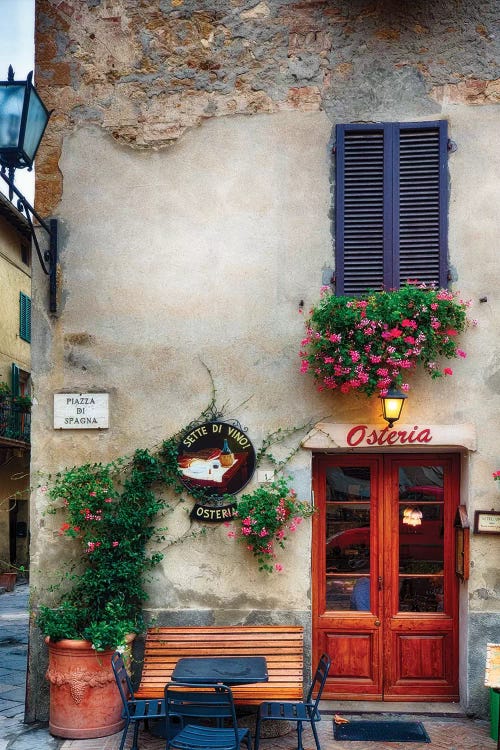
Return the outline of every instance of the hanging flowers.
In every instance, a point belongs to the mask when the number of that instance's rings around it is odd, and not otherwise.
[[[306,324],[307,335],[303,340],[300,354],[302,361],[301,371],[311,373],[318,383],[318,390],[338,389],[343,393],[354,391],[370,396],[376,393],[384,397],[390,387],[409,391],[408,376],[420,363],[433,378],[453,375],[452,369],[446,366],[442,371],[438,362],[439,358],[466,358],[465,352],[457,347],[457,336],[470,325],[466,314],[469,303],[457,298],[455,294],[444,289],[435,289],[422,284],[409,283],[397,290],[386,292],[371,292],[362,297],[335,296],[329,287],[323,287],[321,301],[311,311]]]
[[[259,570],[270,572],[282,572],[283,566],[279,563],[275,563],[276,555],[276,547],[284,548],[289,533],[294,532],[305,517],[311,516],[314,510],[310,503],[298,501],[295,491],[289,485],[287,479],[281,477],[270,483],[257,487],[252,493],[242,495],[237,506],[238,525],[236,531],[232,530],[228,532],[228,537],[240,539],[258,560]]]

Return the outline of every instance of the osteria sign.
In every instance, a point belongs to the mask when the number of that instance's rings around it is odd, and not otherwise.
[[[314,450],[335,449],[379,449],[402,448],[408,449],[423,448],[437,448],[447,446],[455,446],[472,450],[476,450],[476,436],[474,426],[469,424],[455,425],[435,425],[423,424],[395,425],[391,428],[387,426],[360,423],[356,424],[339,424],[327,422],[319,422],[311,431],[302,443],[302,447]]]
[[[109,393],[56,393],[54,397],[54,429],[107,429],[109,425]]]

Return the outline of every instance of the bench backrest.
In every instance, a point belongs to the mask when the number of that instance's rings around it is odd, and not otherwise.
[[[165,684],[170,681],[171,674],[178,660],[183,657],[210,656],[235,656],[239,655],[264,656],[267,662],[269,682],[232,687],[235,703],[248,705],[257,704],[265,700],[303,700],[303,628],[299,626],[229,626],[223,627],[212,626],[207,627],[187,627],[183,628],[161,627],[148,629],[145,642],[144,661],[140,686],[135,693],[136,697],[162,697]]]

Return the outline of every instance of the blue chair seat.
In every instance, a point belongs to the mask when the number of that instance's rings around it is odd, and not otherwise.
[[[128,701],[128,713],[131,720],[145,720],[143,721],[165,718],[165,708],[163,699],[136,699]],[[122,717],[127,719],[127,711],[122,710]]]
[[[198,726],[193,724],[189,724],[177,734],[170,742],[170,747],[177,748],[180,750],[191,750],[195,748],[215,750],[233,750],[235,746],[235,734],[234,729],[227,729],[216,727]],[[238,744],[246,740],[248,730],[244,729],[237,729],[238,740]]]
[[[303,721],[307,722],[320,720],[320,713],[315,709],[314,704],[294,703],[267,702],[262,704],[260,709],[261,713],[261,721],[266,720]]]

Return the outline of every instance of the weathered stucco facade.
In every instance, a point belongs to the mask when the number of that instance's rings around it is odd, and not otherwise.
[[[449,251],[454,287],[473,302],[471,314],[479,323],[463,337],[468,358],[456,365],[454,378],[435,382],[417,374],[403,419],[408,424],[471,425],[477,434],[476,450],[463,450],[461,498],[472,519],[475,508],[499,507],[491,476],[499,461],[496,425],[500,401],[500,344],[498,340],[498,200],[500,160],[495,144],[500,122],[500,82],[498,44],[499,2],[382,2],[247,0],[137,2],[133,0],[37,1],[36,86],[47,105],[54,110],[37,162],[37,208],[60,218],[61,238],[59,316],[49,319],[43,278],[35,276],[33,374],[38,404],[33,410],[32,471],[49,472],[80,462],[111,459],[156,444],[196,418],[210,400],[213,384],[226,416],[240,420],[257,447],[269,432],[324,420],[341,423],[380,423],[378,401],[317,393],[311,380],[299,372],[298,352],[303,332],[302,306],[307,311],[333,273],[332,196],[332,132],[337,122],[447,119],[457,151],[450,155]],[[216,525],[205,536],[165,548],[165,557],[150,586],[149,611],[160,623],[185,624],[295,621],[310,629],[310,523],[305,523],[282,558],[284,571],[278,578],[260,574],[247,552]],[[498,641],[500,602],[498,538],[472,535],[470,580],[460,588],[460,680],[462,705],[470,712],[485,713],[484,658],[486,641]],[[94,391],[110,393],[110,429],[103,431],[54,431],[52,409],[53,393]],[[31,572],[36,606],[52,573],[60,569],[61,547],[50,517],[44,517],[45,495],[34,493]],[[43,646],[33,638],[30,718],[44,718]],[[305,500],[311,497],[311,451],[301,449],[289,463],[296,489]],[[183,505],[166,518],[170,540],[184,534],[191,523]]]

